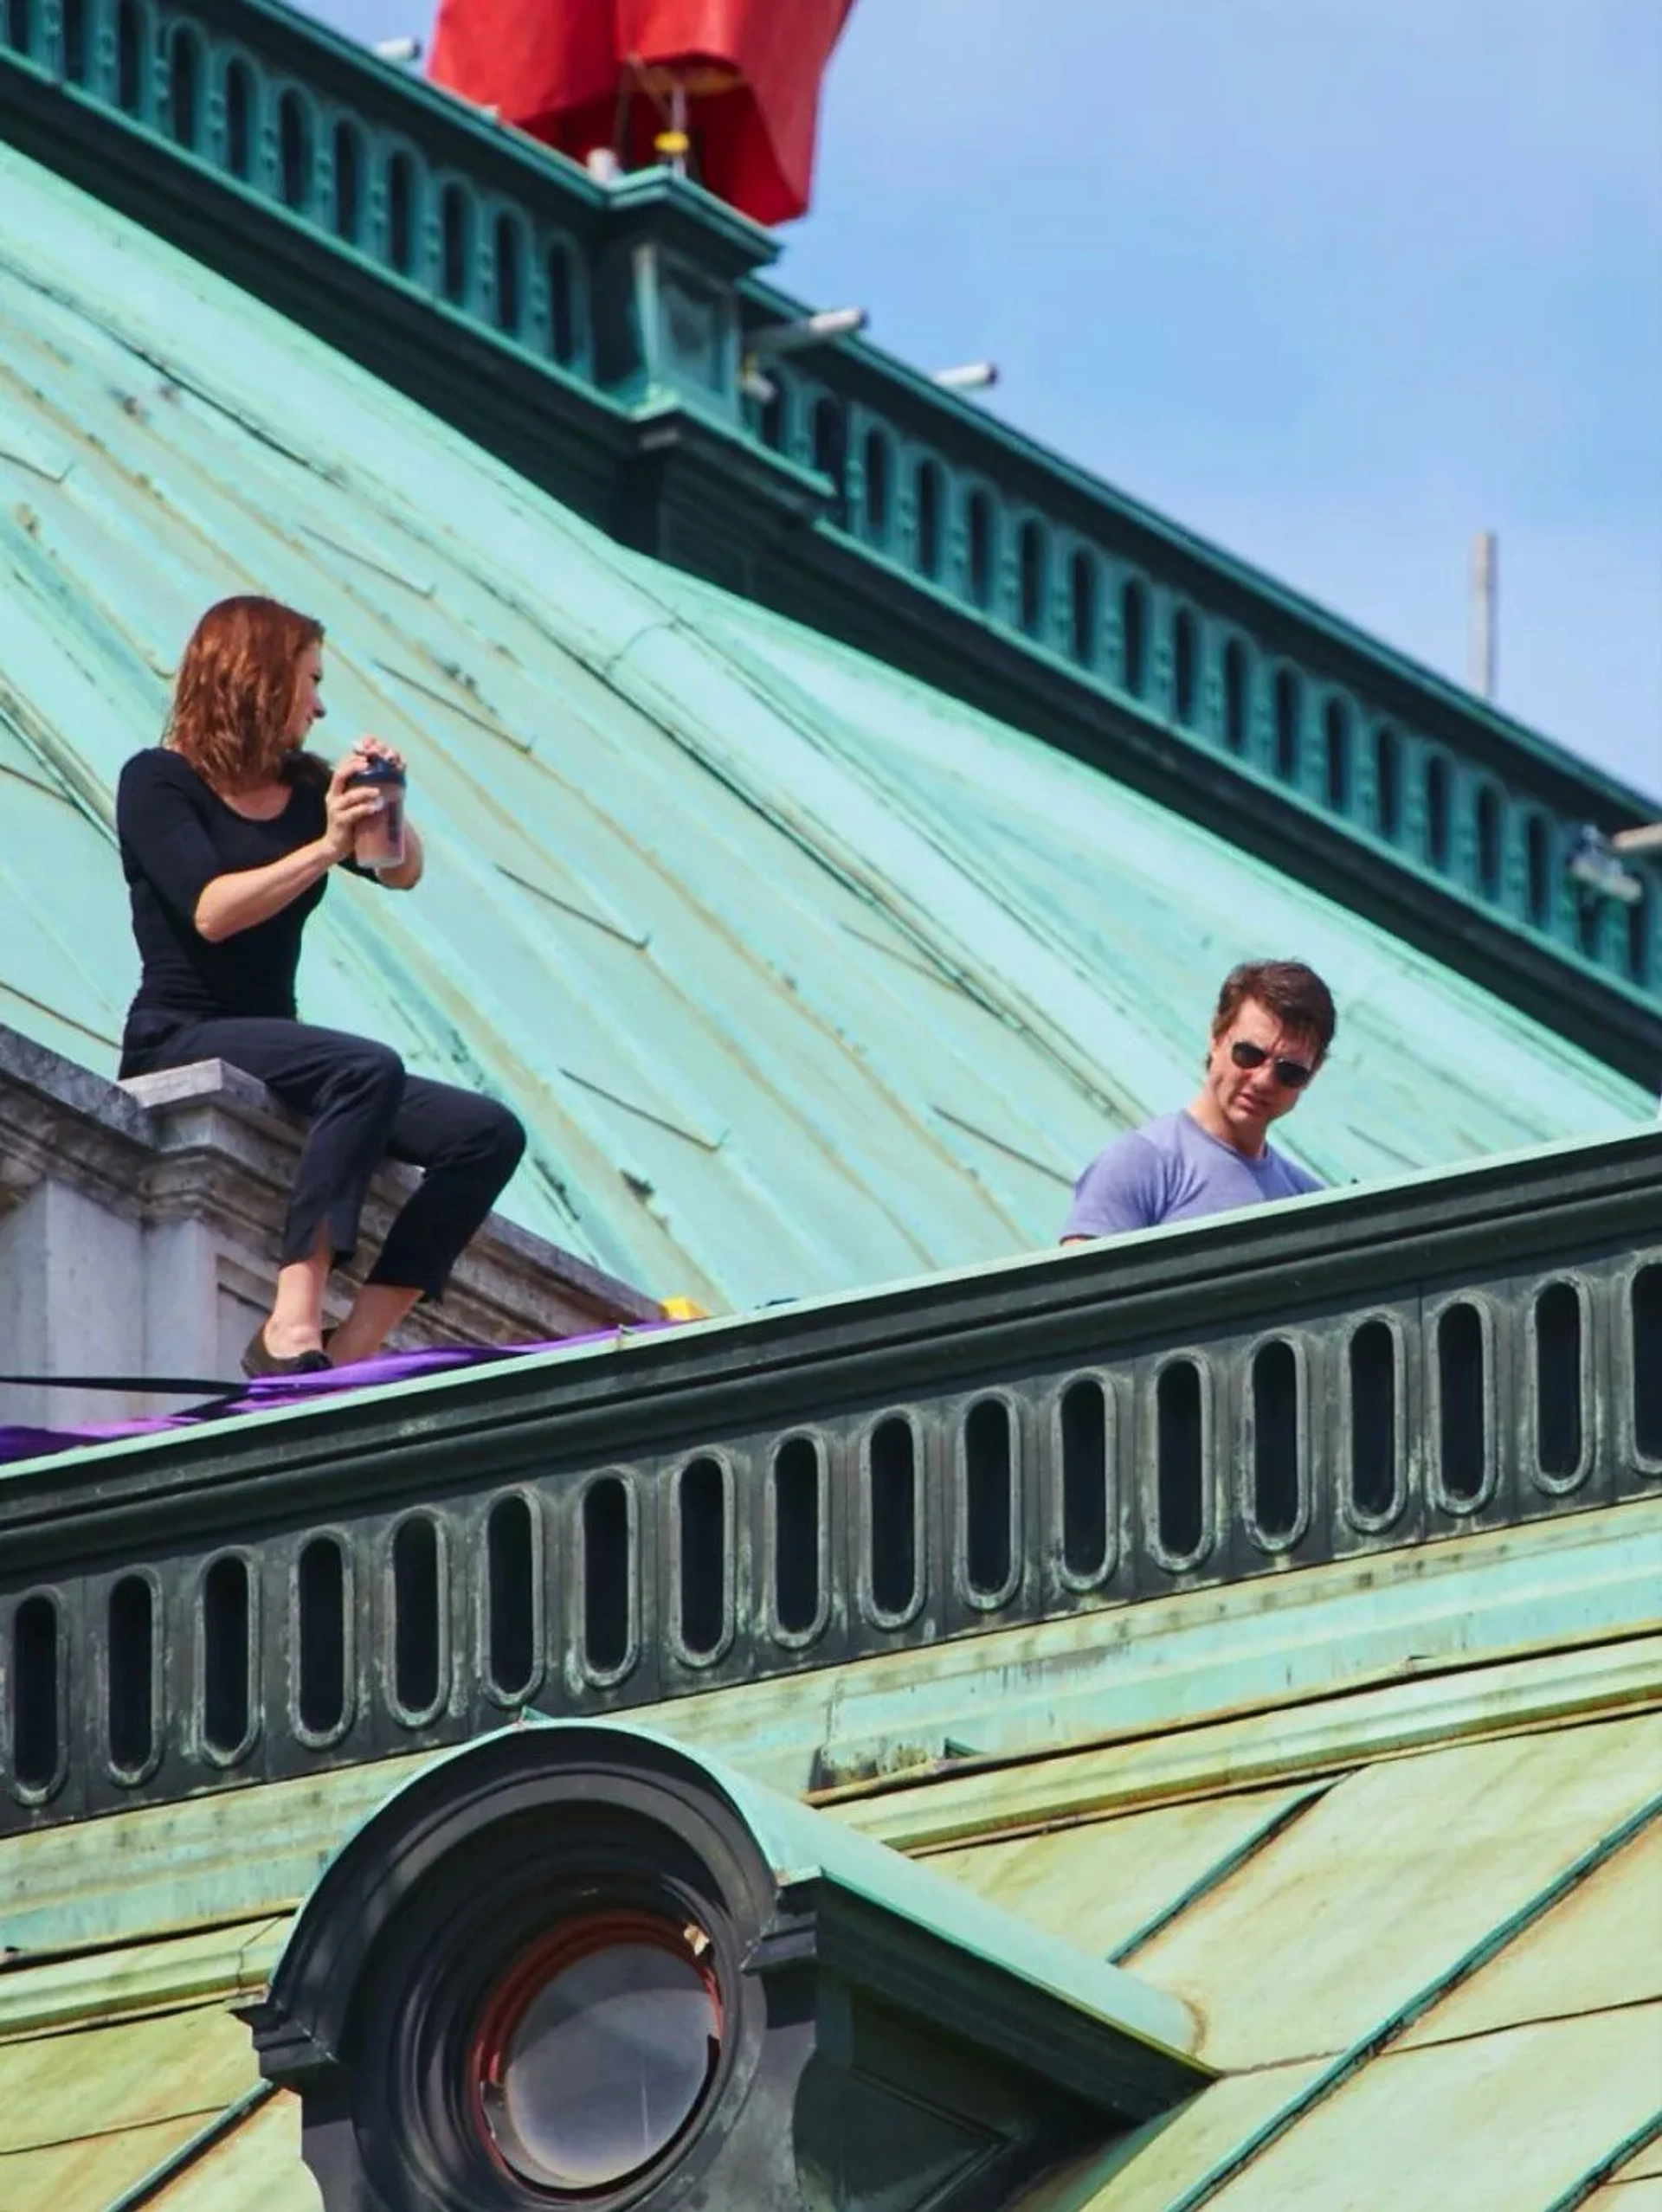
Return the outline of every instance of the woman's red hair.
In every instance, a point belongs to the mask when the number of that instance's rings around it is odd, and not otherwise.
[[[322,644],[323,624],[268,597],[246,595],[225,599],[209,608],[196,627],[182,658],[164,741],[215,788],[232,791],[291,775],[300,757],[288,740],[299,691],[300,659],[308,647]]]

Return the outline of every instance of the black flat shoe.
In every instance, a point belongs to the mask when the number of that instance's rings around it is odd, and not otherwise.
[[[312,1373],[329,1370],[333,1363],[324,1351],[312,1348],[289,1357],[280,1357],[271,1353],[265,1340],[265,1323],[260,1323],[242,1354],[241,1364],[244,1373],[250,1378],[282,1377]]]

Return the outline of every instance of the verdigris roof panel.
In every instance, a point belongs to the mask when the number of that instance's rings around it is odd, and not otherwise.
[[[1168,2212],[1190,2185],[1266,2122],[1272,2114],[1317,2076],[1320,2067],[1308,2061],[1222,2078],[1122,2147],[1079,2162],[1045,2179],[1020,2201],[1019,2212]],[[1338,2208],[1323,2198],[1318,2212],[1338,2212]]]
[[[1656,2107],[1662,2075],[1662,2004],[1535,2024],[1433,2048],[1384,2054],[1302,2114],[1285,2135],[1253,2155],[1239,2177],[1205,2200],[1209,2212],[1283,2212],[1305,2204],[1336,2212],[1518,2212],[1575,2200],[1572,2193]],[[1111,2185],[1091,2212],[1124,2212]]]
[[[1657,2128],[1649,2142],[1619,2168],[1613,2179],[1623,2183],[1641,2178],[1662,2179],[1662,2106],[1659,2106]]]
[[[986,1898],[1095,1953],[1112,1956],[1156,1918],[1176,1908],[1194,1885],[1213,1880],[1236,1855],[1259,1847],[1270,1831],[1316,1798],[1317,1790],[1301,1787],[1198,1800],[1051,1831],[930,1855],[929,1864]]]
[[[1403,2048],[1455,2039],[1536,2020],[1571,2016],[1599,2006],[1633,2005],[1662,1999],[1662,1825],[1652,1825],[1613,1855],[1535,1926],[1523,1931],[1492,1961],[1427,2014],[1401,2039]],[[1658,2076],[1658,2105],[1662,2109],[1662,2076]],[[1651,1778],[1662,1779],[1653,1765]]]
[[[113,2132],[217,2112],[250,2085],[257,2074],[246,2029],[217,2004],[207,2005],[69,2032],[44,2033],[0,2044],[0,2155],[48,2148],[96,2129]]]
[[[165,2159],[177,2153],[203,2123],[195,2115],[102,2132],[94,2112],[87,2114],[87,2132],[48,2145],[16,2152],[0,2152],[0,2202],[7,2212],[102,2212]]]
[[[159,2191],[151,2201],[160,2212],[321,2212],[322,2197],[300,2155],[300,2115],[298,2098],[280,2092],[196,2158]]]
[[[1662,2177],[1630,2180],[1621,2177],[1603,2187],[1585,2200],[1586,2212],[1662,2212]]]
[[[1453,1964],[1643,1804],[1662,1771],[1662,1714],[1432,1751],[1411,1760],[1383,1762],[1347,1779],[1129,1960],[1139,1976],[1185,1998],[1206,2024],[1200,2055],[1224,2069],[1342,2050]],[[1427,1850],[1425,1838],[1434,1832],[1459,1838],[1459,1849]]]

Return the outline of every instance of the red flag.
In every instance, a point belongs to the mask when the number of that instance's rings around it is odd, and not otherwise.
[[[684,99],[690,170],[705,187],[759,222],[776,223],[803,213],[808,203],[821,80],[854,0],[441,0],[429,68],[433,80],[581,160],[596,148],[615,148],[627,169],[662,159],[655,142],[669,127],[677,89]]]

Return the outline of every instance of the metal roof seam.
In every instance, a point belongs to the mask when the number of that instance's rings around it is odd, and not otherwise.
[[[137,2209],[154,2202],[161,2192],[277,2094],[277,2084],[262,2080],[238,2098],[105,2207],[104,2212],[138,2212]]]
[[[1357,2038],[1170,2204],[1164,2212],[1199,2212],[1318,2104],[1324,2101],[1440,2000],[1450,1994],[1578,1887],[1593,1872],[1662,1815],[1662,1791],[1647,1798],[1478,1942]]]
[[[1575,2212],[1605,2182],[1619,2177],[1619,2169],[1662,2138],[1662,2106],[1658,2109],[1546,2207],[1543,2212]]]
[[[1111,1963],[1122,1965],[1195,1904],[1220,1887],[1312,1809],[1342,1778],[1337,1771],[1333,1776],[1316,1782],[1292,1804],[1273,1805],[1268,1815],[1230,1850],[1215,1861],[1202,1874],[1106,1953]]]

